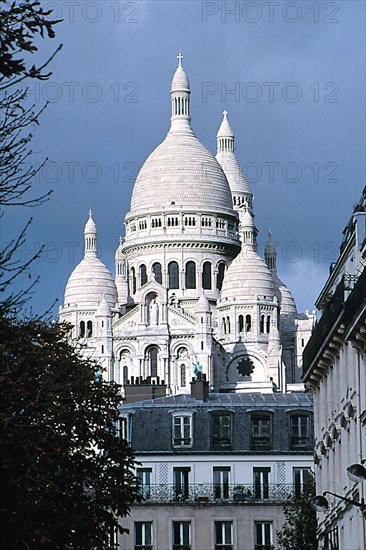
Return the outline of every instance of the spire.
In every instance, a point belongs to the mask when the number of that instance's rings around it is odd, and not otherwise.
[[[85,257],[90,256],[97,256],[97,228],[92,216],[93,216],[92,210],[89,210],[89,216],[86,224],[84,230],[84,246],[85,244],[84,253]]]
[[[188,133],[193,134],[190,125],[190,85],[186,74],[182,65],[183,56],[180,51],[177,57],[178,61],[178,66],[173,77],[171,87],[171,101],[172,105],[171,128],[170,132],[183,133]]]
[[[226,109],[223,113],[223,119],[217,134],[217,153],[216,158],[223,170],[228,181],[231,191],[234,209],[238,211],[245,209],[252,211],[253,205],[253,196],[245,175],[243,170],[237,157],[234,149],[235,141],[235,135],[228,120]]]
[[[270,229],[268,233],[268,238],[264,251],[265,262],[266,262],[268,268],[272,271],[276,271],[276,261],[277,253],[275,245],[272,239],[272,233]]]
[[[257,249],[257,243],[256,239],[258,231],[257,230],[254,223],[254,217],[248,209],[243,210],[239,211],[239,229],[240,237],[242,244],[242,253],[246,245],[252,248],[256,251]]]
[[[224,116],[217,134],[217,153],[228,151],[234,152],[234,144],[235,136],[227,117],[228,113],[225,109],[222,116]]]

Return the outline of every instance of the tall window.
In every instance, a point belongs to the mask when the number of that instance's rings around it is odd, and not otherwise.
[[[173,472],[174,494],[176,499],[181,500],[187,499],[189,496],[189,479],[190,467],[174,467]]]
[[[123,366],[123,385],[126,385],[128,381],[128,368],[125,364],[125,366]]]
[[[160,284],[162,284],[162,268],[160,263],[159,262],[155,262],[152,266],[152,270],[155,276],[155,280]]]
[[[79,336],[82,338],[86,337],[85,336],[85,322],[83,321],[81,321],[79,327]]]
[[[186,387],[186,366],[187,365],[183,364],[181,365],[180,366],[180,386],[182,387]]]
[[[125,439],[129,444],[131,443],[132,421],[132,416],[130,415],[126,415],[124,416],[120,416],[116,422],[116,430],[117,434],[121,439]]]
[[[203,264],[202,281],[202,288],[204,289],[211,290],[212,288],[212,267],[210,262],[206,262]]]
[[[142,286],[147,283],[147,274],[146,265],[142,264],[139,269],[140,281],[140,286]]]
[[[255,530],[254,534],[255,542],[255,550],[272,550],[273,546],[272,529],[272,522],[255,522]]]
[[[266,323],[266,332],[269,333],[270,333],[270,329],[271,317],[269,316],[267,316]]]
[[[269,499],[269,478],[270,468],[253,468],[253,474],[254,494],[256,499]]]
[[[225,272],[225,262],[224,264],[223,262],[219,264],[218,268],[216,284],[218,290],[221,290]]]
[[[134,266],[133,268],[132,266],[130,271],[131,275],[131,293],[134,294],[136,293],[136,274]]]
[[[213,448],[231,448],[231,415],[226,413],[213,413],[211,417],[211,443]]]
[[[153,377],[157,377],[158,375],[158,348],[154,346],[150,348],[149,353],[149,358],[150,376]]]
[[[244,319],[243,315],[239,315],[238,318],[238,326],[239,332],[243,332],[244,330]]]
[[[139,490],[138,492],[140,497],[146,500],[150,499],[151,495],[151,484],[152,468],[137,468],[136,472],[136,476],[138,480],[139,486]]]
[[[173,550],[191,550],[191,521],[173,521]]]
[[[264,333],[264,327],[265,317],[266,316],[262,315],[260,317],[260,333]]]
[[[179,287],[179,267],[177,262],[173,261],[169,263],[168,268],[168,285],[169,289],[178,289]]]
[[[153,550],[153,524],[152,520],[147,522],[135,522],[134,525],[135,537],[135,541],[134,550]]]
[[[311,470],[310,468],[294,468],[293,471],[294,490],[294,494],[295,498],[299,498],[302,494],[304,490],[304,487],[309,477]]]
[[[230,324],[230,320],[229,316],[227,316],[226,321],[226,323],[227,333],[230,334],[231,328]]]
[[[245,318],[245,328],[246,332],[251,332],[252,328],[251,319],[251,315],[247,314]]]
[[[251,445],[252,449],[269,449],[271,446],[270,417],[271,416],[263,414],[261,415],[256,414],[251,417]]]
[[[232,521],[215,521],[215,550],[233,550],[233,525]]]
[[[191,261],[188,261],[185,267],[185,285],[186,289],[196,289],[196,267],[195,262]]]
[[[173,445],[176,447],[187,447],[191,446],[192,442],[192,417],[187,415],[181,416],[173,416]]]
[[[305,414],[292,414],[290,418],[290,444],[292,448],[302,448],[309,447],[311,443],[310,438],[310,416]]]
[[[87,338],[91,338],[93,335],[93,326],[92,321],[88,320],[87,323],[86,334]]]
[[[214,495],[216,499],[227,499],[229,496],[229,479],[230,467],[213,467],[213,477],[214,491]]]

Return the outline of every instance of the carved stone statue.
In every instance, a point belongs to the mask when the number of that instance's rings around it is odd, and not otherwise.
[[[149,306],[149,324],[152,325],[158,325],[158,313],[159,307],[157,303],[155,297],[151,302]]]

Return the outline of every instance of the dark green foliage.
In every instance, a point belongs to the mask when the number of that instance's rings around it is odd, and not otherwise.
[[[81,358],[66,341],[68,326],[56,324],[51,326],[40,320],[21,321],[0,316],[0,547],[5,549],[108,549],[111,528],[118,525],[118,517],[128,514],[128,503],[134,499],[137,489],[133,468],[133,454],[126,442],[118,437],[115,428],[120,400],[117,385],[103,382],[98,374],[100,367]]]
[[[305,484],[303,492],[299,498],[292,497],[284,508],[284,512],[286,520],[281,530],[276,533],[277,537],[277,542],[280,550],[318,550],[317,535],[317,522],[316,513],[310,502],[310,498],[315,495],[315,483],[314,474],[309,475]]]

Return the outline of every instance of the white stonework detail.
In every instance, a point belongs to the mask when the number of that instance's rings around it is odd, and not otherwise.
[[[190,85],[182,64],[182,56],[178,56],[179,63],[171,85],[171,125],[165,139],[148,157],[137,176],[132,195],[131,208],[125,217],[126,235],[120,239],[115,256],[115,280],[97,255],[97,229],[91,213],[85,228],[85,256],[71,274],[66,286],[64,303],[60,310],[60,320],[73,324],[72,338],[81,342],[83,353],[99,361],[106,369],[105,376],[123,384],[132,377],[158,377],[166,383],[170,393],[189,393],[194,364],[199,363],[214,391],[267,392],[301,388],[301,352],[310,335],[315,316],[307,314],[298,315],[292,295],[277,276],[275,247],[271,237],[266,246],[264,262],[257,252],[252,193],[235,152],[235,137],[225,112],[217,137],[217,158],[196,138],[191,126],[190,109]]]

